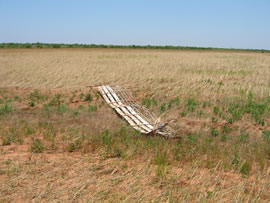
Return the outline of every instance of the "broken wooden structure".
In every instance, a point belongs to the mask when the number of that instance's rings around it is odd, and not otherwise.
[[[113,86],[103,85],[97,87],[98,91],[102,96],[105,101],[136,130],[144,134],[149,134],[147,135],[154,134],[159,135],[168,138],[174,138],[174,131],[170,128],[166,122],[165,123],[161,122],[161,118],[159,118],[153,113],[143,106],[139,105],[126,90],[118,86]]]

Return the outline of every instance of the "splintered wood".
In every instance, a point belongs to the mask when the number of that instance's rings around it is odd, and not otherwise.
[[[105,85],[97,87],[99,92],[107,103],[121,116],[135,129],[140,132],[144,134],[155,134],[170,138],[172,138],[174,133],[172,129],[167,125],[169,123],[161,123],[159,118],[156,116],[146,108],[136,103],[134,99],[129,95],[127,91],[118,86],[113,86],[115,87]]]

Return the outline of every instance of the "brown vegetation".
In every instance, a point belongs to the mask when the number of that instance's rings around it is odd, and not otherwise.
[[[199,51],[104,49],[59,49],[23,50],[0,50],[0,195],[0,201],[86,201],[158,201],[263,201],[267,202],[270,198],[270,100],[269,94],[270,86],[270,56],[266,53],[255,53]],[[139,102],[159,115],[166,113],[164,120],[175,119],[173,125],[182,140],[167,140],[160,137],[141,135],[130,127],[109,108],[96,91],[85,86],[99,84],[117,84],[128,88]]]

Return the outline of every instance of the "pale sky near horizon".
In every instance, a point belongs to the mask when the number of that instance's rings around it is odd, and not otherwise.
[[[166,1],[158,0],[138,0],[134,1],[124,0],[45,0],[0,0],[0,43],[5,42],[13,42],[24,43],[28,42],[61,43],[103,44],[126,45],[162,45],[187,46],[256,49],[270,49],[270,0],[226,0],[221,1],[215,0],[170,0]]]

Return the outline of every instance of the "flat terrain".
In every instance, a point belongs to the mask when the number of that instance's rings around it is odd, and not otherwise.
[[[244,202],[251,201],[270,202],[270,54],[255,52],[167,50],[99,49],[92,49],[0,49],[0,195],[0,202],[17,202],[34,201],[42,202],[55,201],[83,202],[112,201],[136,202],[141,201],[161,201]],[[94,86],[99,84],[119,85],[129,90],[137,101],[158,115],[163,115],[163,121],[175,120],[171,125],[182,139],[170,140],[159,137],[142,135],[134,130],[112,110],[106,104],[95,90],[86,86]]]

